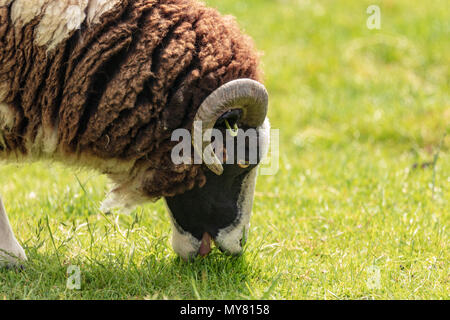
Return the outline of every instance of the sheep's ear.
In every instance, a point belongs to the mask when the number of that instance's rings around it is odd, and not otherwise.
[[[240,121],[243,125],[255,128],[259,126],[265,121],[268,110],[268,94],[266,88],[259,82],[249,79],[238,79],[230,82],[220,87],[207,97],[200,107],[194,119],[193,135],[192,139],[194,149],[202,158],[209,169],[216,174],[220,176],[223,172],[223,167],[220,161],[215,154],[212,148],[211,143],[212,130],[218,121],[225,113],[239,109],[242,114]],[[204,139],[196,139],[196,137],[203,137]]]

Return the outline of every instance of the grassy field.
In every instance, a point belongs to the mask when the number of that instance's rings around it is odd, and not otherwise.
[[[55,164],[0,165],[0,190],[16,234],[26,250],[29,260],[23,272],[0,270],[0,299],[300,299],[449,299],[450,285],[449,259],[450,191],[450,24],[450,11],[447,1],[424,1],[210,0],[208,4],[217,7],[221,12],[235,15],[243,28],[253,37],[263,55],[266,83],[271,95],[270,116],[273,128],[280,129],[280,171],[274,176],[262,176],[259,181],[250,236],[244,255],[238,258],[225,257],[216,248],[210,256],[190,264],[180,260],[171,249],[169,219],[161,202],[140,208],[131,214],[102,215],[97,209],[107,190],[107,178],[94,172],[74,171]],[[82,275],[82,290],[66,289],[67,269],[69,265],[79,265]],[[368,30],[366,7],[375,3],[381,7],[381,30]]]

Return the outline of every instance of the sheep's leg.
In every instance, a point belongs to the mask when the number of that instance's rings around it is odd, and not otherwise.
[[[9,266],[15,266],[20,265],[20,262],[26,260],[26,255],[23,249],[18,242],[15,237],[8,219],[1,197],[0,198],[0,267]]]

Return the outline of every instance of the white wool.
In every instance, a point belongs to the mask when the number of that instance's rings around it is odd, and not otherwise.
[[[11,8],[11,19],[15,26],[21,27],[28,23],[32,20],[37,16],[41,14],[44,8],[44,5],[48,3],[51,0],[32,0],[34,1],[26,0],[15,0]]]
[[[0,103],[0,130],[8,130],[12,128],[14,124],[15,120],[15,116],[14,113],[8,105],[3,103]]]
[[[0,6],[6,6],[12,3],[11,12],[11,19],[15,26],[21,27],[30,22],[36,17],[42,14],[42,18],[37,27],[35,33],[35,43],[40,46],[45,46],[49,52],[63,41],[67,39],[72,32],[79,29],[85,20],[90,24],[95,24],[100,22],[101,16],[114,8],[121,0],[22,0],[0,0]]]
[[[46,46],[48,51],[49,51],[56,47],[58,44],[67,39],[71,32],[80,28],[86,16],[85,14],[85,10],[88,4],[88,0],[66,0],[64,1],[52,1],[45,6],[44,16],[42,18],[35,33],[35,43],[39,46]]]
[[[135,160],[124,161],[116,160],[116,165],[109,170],[108,176],[115,183],[114,187],[108,194],[106,198],[101,204],[100,211],[107,212],[113,209],[119,209],[123,212],[129,213],[138,206],[158,199],[149,198],[142,190],[146,178],[152,179],[151,178],[158,173],[156,169],[149,170],[146,166],[135,167]],[[107,161],[114,161],[112,158]]]
[[[3,6],[7,6],[13,1],[11,0],[0,0],[0,7]]]
[[[53,154],[56,150],[59,142],[57,126],[54,128],[44,128],[43,133],[43,146],[42,150],[45,154],[49,155]]]
[[[33,141],[32,137],[27,137],[26,148],[30,153],[32,158],[37,159],[43,158],[47,156],[52,156],[55,152],[57,148],[59,140],[57,127],[46,127],[40,126],[37,131],[37,133]]]
[[[100,22],[100,17],[104,14],[113,9],[116,4],[120,3],[121,0],[90,0],[89,5],[87,11],[87,22],[90,24],[96,24]]]

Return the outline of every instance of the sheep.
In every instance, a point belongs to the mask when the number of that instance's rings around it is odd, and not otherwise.
[[[61,162],[71,166],[93,168],[108,176],[115,185],[101,206],[106,211],[117,205],[129,210],[140,204],[165,198],[173,228],[172,244],[175,252],[185,259],[209,253],[212,238],[221,250],[235,255],[242,251],[242,239],[248,232],[258,163],[250,166],[228,165],[213,156],[213,163],[174,164],[170,156],[175,143],[171,138],[174,131],[181,128],[192,132],[195,121],[206,123],[201,133],[232,120],[242,128],[255,128],[258,133],[258,162],[267,154],[269,123],[267,117],[268,95],[263,85],[258,54],[250,38],[241,32],[233,17],[225,16],[195,0],[0,0],[0,161],[32,161],[42,159]],[[12,231],[0,198],[0,257],[7,263],[19,263],[26,258]],[[196,154],[201,154],[206,145],[202,142],[192,146]]]

